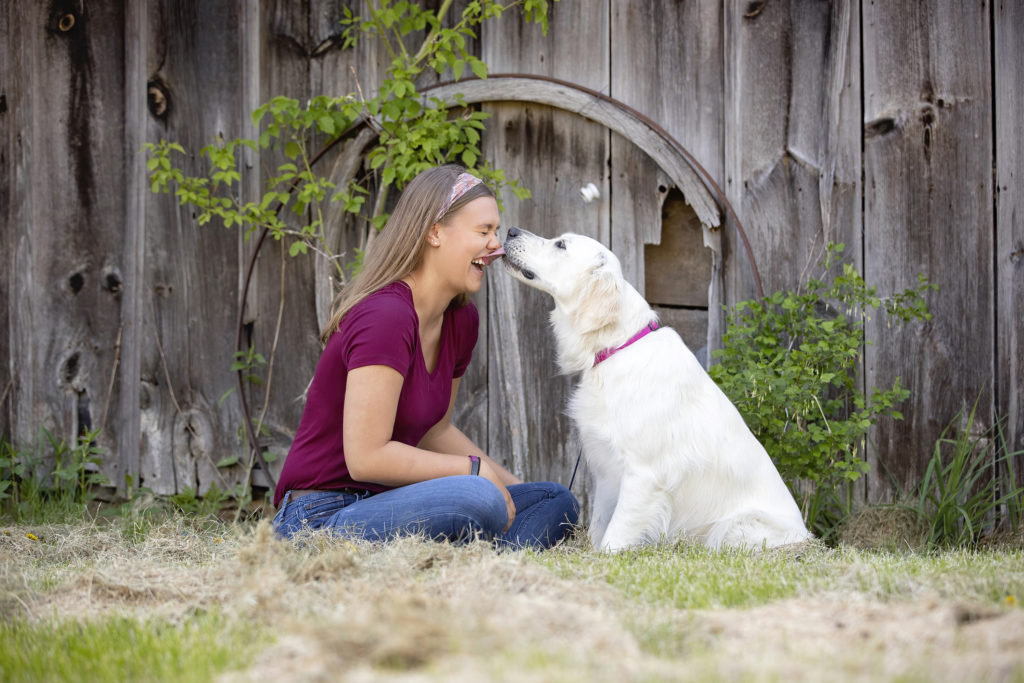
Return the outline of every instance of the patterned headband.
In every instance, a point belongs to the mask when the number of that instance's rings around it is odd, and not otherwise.
[[[440,209],[435,218],[435,222],[439,222],[451,208],[455,202],[469,190],[482,182],[480,179],[468,173],[464,172],[458,176],[453,186],[447,199]]]

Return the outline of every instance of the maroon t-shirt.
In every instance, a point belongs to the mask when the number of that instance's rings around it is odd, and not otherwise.
[[[397,407],[392,439],[415,447],[427,432],[444,417],[449,404],[453,379],[464,375],[478,336],[479,314],[472,303],[460,308],[449,307],[444,314],[437,362],[433,373],[427,370],[420,343],[418,319],[409,286],[399,280],[376,291],[352,308],[344,317],[339,328],[330,338],[320,358],[308,392],[304,412],[275,490],[274,505],[278,505],[285,492],[292,489],[334,490],[353,487],[379,492],[393,487],[351,479],[346,465],[343,447],[343,412],[348,370],[371,365],[387,365],[403,375],[404,380]]]

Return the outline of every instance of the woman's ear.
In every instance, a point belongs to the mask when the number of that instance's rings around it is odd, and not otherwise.
[[[440,246],[440,232],[438,224],[435,223],[431,228],[428,233],[427,242],[432,246],[436,247]]]
[[[590,276],[576,295],[576,305],[570,314],[570,320],[578,334],[588,334],[615,324],[619,317],[621,305],[621,283],[618,275],[602,263],[591,271]]]

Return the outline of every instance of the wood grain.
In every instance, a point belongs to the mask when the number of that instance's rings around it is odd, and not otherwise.
[[[722,4],[708,0],[689,3],[639,3],[617,0],[612,3],[612,95],[648,116],[679,141],[720,185],[722,180],[723,42],[722,32],[706,30],[708,26],[721,26]],[[612,136],[612,247],[626,266],[629,279],[654,303],[708,308],[710,293],[714,322],[720,321],[722,299],[721,256],[705,246],[705,234],[710,245],[720,244],[720,230],[702,230],[699,213],[680,200],[679,190],[666,191],[679,182],[665,178],[664,162],[653,161],[636,143],[634,137]],[[707,313],[692,315],[661,310],[665,322],[675,325],[694,350],[718,343],[721,324],[711,324]],[[695,228],[695,234],[684,238],[687,226]]]
[[[1020,2],[1002,1],[994,3],[995,105],[996,227],[995,243],[996,309],[996,418],[1006,419],[1003,427],[1009,453],[1018,453],[1014,464],[1019,483],[1024,483],[1024,352],[1024,186],[1024,127],[1021,122],[1021,113],[1024,109],[1024,92],[1020,86],[1024,81],[1024,8]]]
[[[130,321],[144,321],[145,232],[146,228],[145,210],[149,189],[144,156],[139,152],[143,147],[148,115],[147,32],[148,3],[140,2],[126,4],[125,19],[126,42],[124,71],[125,79],[124,96],[125,130],[124,138],[125,184],[124,226],[125,230],[123,285],[122,297],[124,318]],[[111,455],[118,464],[119,472],[111,481],[121,495],[127,495],[130,484],[140,480],[141,391],[141,362],[144,337],[142,324],[128,324],[120,332],[121,343],[116,377],[121,395],[114,416],[121,427],[116,452]]]
[[[939,2],[919,6],[912,13],[884,4],[864,5],[864,95],[865,241],[866,279],[884,296],[916,284],[918,272],[940,287],[928,300],[934,318],[927,325],[890,326],[881,314],[867,324],[866,378],[868,386],[889,386],[899,377],[912,396],[901,408],[905,421],[883,420],[870,436],[877,447],[876,471],[887,471],[904,490],[918,480],[943,429],[956,419],[955,430],[977,401],[975,428],[980,433],[992,425],[994,372],[993,225],[992,146],[992,121],[989,20],[986,6]],[[873,479],[871,495],[877,499],[893,495],[883,477]]]
[[[233,358],[237,299],[239,234],[215,223],[198,226],[191,207],[178,207],[173,195],[147,196],[143,286],[140,290],[143,334],[141,366],[141,483],[158,494],[191,489],[204,493],[213,484],[222,489],[234,485],[240,474],[214,466],[222,457],[243,453],[237,430],[242,420],[236,400],[217,401],[235,385],[230,368]],[[240,24],[239,5],[230,3],[150,3],[147,14],[149,83],[163,92],[163,107],[151,100],[144,139],[154,141],[164,138],[177,141],[190,151],[188,159],[176,159],[188,174],[206,173],[208,160],[199,156],[197,150],[219,138],[231,139],[241,131],[246,112],[242,111],[240,35],[222,28]]]
[[[0,50],[0,263],[4,264],[0,278],[0,437],[11,440],[11,416],[13,409],[13,400],[11,394],[13,383],[10,370],[10,275],[15,271],[13,262],[14,246],[12,240],[11,205],[13,193],[11,158],[13,149],[11,129],[12,116],[9,112],[10,85],[14,78],[14,70],[8,50]],[[8,6],[0,11],[0,45],[11,45],[10,29],[12,8]]]
[[[118,404],[117,386],[110,383],[116,368],[116,341],[122,325],[124,178],[124,93],[121,67],[124,24],[123,3],[83,5],[59,3],[20,3],[5,10],[11,21],[6,43],[9,79],[3,85],[9,178],[9,206],[5,202],[8,281],[3,303],[8,309],[9,427],[14,442],[27,445],[45,442],[41,427],[69,445],[85,430],[103,427],[99,445],[108,450],[116,446],[121,426],[113,416],[104,422],[105,407]],[[115,483],[121,474],[114,458],[108,458],[103,470]]]
[[[821,255],[826,241],[844,242],[859,268],[859,238],[859,47],[857,12],[848,0],[831,3],[796,0],[759,4],[757,13],[748,11],[746,4],[725,4],[725,191],[745,226],[763,276],[765,293],[798,284]],[[731,305],[754,294],[749,272],[736,261],[743,258],[731,233],[725,232],[726,302]]]
[[[721,4],[707,0],[689,3],[640,3],[617,0],[612,3],[612,96],[650,117],[680,142],[720,185],[721,181],[723,93],[722,76],[722,32],[708,31],[707,26],[721,26]],[[624,265],[627,277],[643,293],[648,286],[656,287],[649,300],[666,304],[683,304],[679,294],[667,295],[661,285],[668,285],[667,277],[681,284],[677,275],[687,270],[686,287],[702,292],[700,305],[707,307],[709,290],[716,321],[720,318],[722,298],[720,255],[706,248],[699,228],[701,216],[692,208],[674,204],[668,226],[664,211],[669,189],[676,184],[685,196],[688,189],[678,181],[665,178],[666,169],[672,169],[662,159],[653,159],[637,145],[636,136],[612,136],[612,247]],[[697,241],[681,251],[651,247],[672,238],[677,221],[688,221],[691,215],[698,223]],[[695,273],[684,263],[672,264],[675,255],[706,265]],[[720,243],[720,231],[705,231],[709,245]],[[718,340],[720,325],[710,325],[711,336]],[[708,318],[705,314],[705,339],[696,348],[707,346]],[[694,332],[691,321],[687,326],[691,339]]]

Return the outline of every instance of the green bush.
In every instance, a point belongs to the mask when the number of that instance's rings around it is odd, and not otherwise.
[[[709,373],[738,408],[751,430],[765,447],[785,480],[795,489],[798,483],[810,484],[802,505],[809,524],[821,535],[837,521],[827,514],[843,498],[835,492],[858,478],[870,468],[864,457],[864,436],[881,415],[902,418],[896,407],[910,395],[897,379],[890,388],[870,388],[870,399],[859,389],[857,379],[865,345],[864,322],[880,307],[893,323],[930,319],[925,299],[927,291],[935,288],[921,275],[916,287],[887,298],[879,297],[852,265],[837,263],[845,245],[829,243],[822,265],[824,273],[838,272],[829,283],[812,277],[797,291],[778,291],[761,300],[741,301],[728,316],[723,348],[712,353],[717,362]]]

